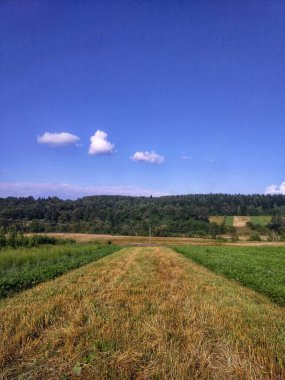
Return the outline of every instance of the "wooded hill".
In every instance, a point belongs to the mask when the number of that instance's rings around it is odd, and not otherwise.
[[[285,216],[285,195],[257,195],[201,194],[188,195],[155,197],[107,196],[93,196],[85,197],[75,200],[62,200],[56,197],[34,199],[33,197],[21,198],[12,197],[0,198],[0,225],[5,228],[12,224],[25,231],[36,232],[85,232],[94,233],[133,234],[146,235],[151,225],[153,229],[153,233],[157,236],[167,236],[185,234],[189,236],[205,234],[217,234],[226,232],[230,228],[223,225],[219,226],[214,223],[209,223],[208,217],[215,215],[246,215],[251,216],[260,215]]]

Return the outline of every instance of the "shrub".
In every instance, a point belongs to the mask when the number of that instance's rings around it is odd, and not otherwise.
[[[260,235],[256,232],[255,232],[251,234],[248,240],[251,241],[261,241],[261,239]]]

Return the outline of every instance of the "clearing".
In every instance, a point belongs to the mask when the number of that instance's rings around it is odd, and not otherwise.
[[[162,247],[140,247],[123,249],[51,281],[44,283],[0,302],[1,337],[0,350],[1,379],[165,379],[285,379],[285,310],[269,301],[266,297],[212,272],[168,248]]]

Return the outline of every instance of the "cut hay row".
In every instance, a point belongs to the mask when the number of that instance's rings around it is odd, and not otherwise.
[[[266,298],[208,271],[168,248],[127,248],[54,280],[0,302],[1,335],[0,344],[0,357],[2,379],[118,379],[285,379],[284,359],[285,345],[285,313],[283,309],[269,302]]]

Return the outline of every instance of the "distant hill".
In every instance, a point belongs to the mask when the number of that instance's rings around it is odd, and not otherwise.
[[[270,216],[277,215],[285,215],[285,195],[262,195],[256,194],[252,195],[208,194],[195,194],[193,195],[165,196],[161,197],[101,196],[84,197],[76,200],[62,200],[56,197],[42,199],[9,197],[0,199],[0,225],[4,227],[14,224],[23,229],[34,232],[83,232],[129,234],[147,234],[151,225],[154,233],[158,236],[181,234],[201,234],[222,233],[232,227],[231,216],[266,216],[266,220],[270,220]],[[209,218],[218,216],[227,216],[224,223],[209,223]]]

